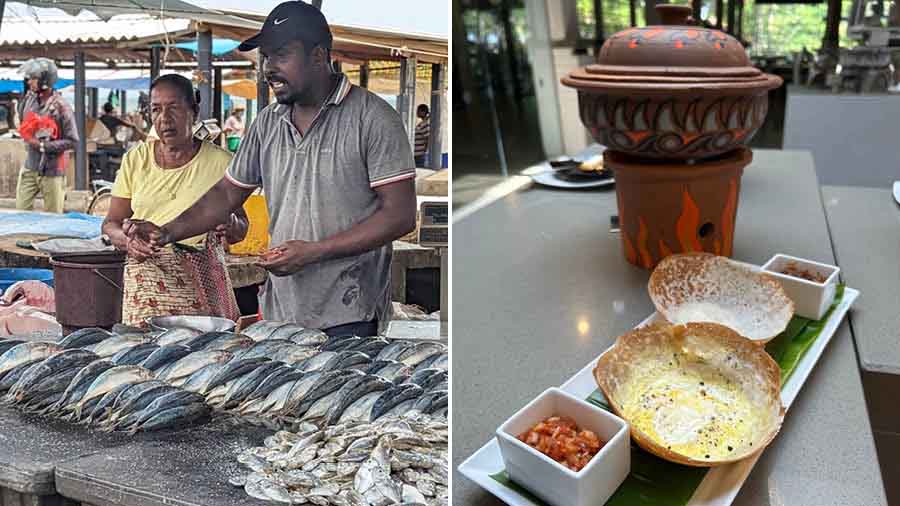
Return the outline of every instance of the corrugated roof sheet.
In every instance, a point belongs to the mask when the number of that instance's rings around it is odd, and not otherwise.
[[[150,15],[138,14],[125,14],[115,16],[106,22],[91,13],[82,13],[77,16],[71,16],[60,11],[32,7],[17,3],[7,3],[0,33],[0,45],[20,45],[122,42],[160,34],[176,32],[186,30],[190,25],[190,19],[159,19]]]

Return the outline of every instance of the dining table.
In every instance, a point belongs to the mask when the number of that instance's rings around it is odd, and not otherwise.
[[[612,345],[615,339],[655,312],[646,289],[650,273],[626,262],[619,235],[611,225],[617,212],[615,187],[578,190],[534,185],[527,176],[517,175],[486,193],[486,197],[455,213],[453,220],[452,435],[453,504],[500,505],[500,501],[457,471],[460,464],[495,436],[496,429],[508,418],[550,386],[559,386]],[[808,151],[754,150],[754,158],[742,176],[732,258],[761,266],[777,252],[867,273],[845,278],[848,286],[861,289],[863,294],[837,330],[788,411],[777,437],[763,452],[732,504],[743,506],[878,506],[887,504],[857,353],[857,329],[850,327],[858,312],[885,311],[891,301],[868,301],[863,275],[875,275],[860,257],[836,256],[826,208],[828,192],[821,192],[812,156]],[[900,296],[895,286],[892,297]]]

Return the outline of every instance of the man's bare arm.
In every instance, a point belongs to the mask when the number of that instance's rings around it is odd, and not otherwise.
[[[414,179],[410,179],[374,188],[380,199],[380,207],[373,215],[346,231],[321,241],[323,252],[323,259],[341,258],[361,254],[379,247],[401,237],[415,229],[416,223],[416,197]]]
[[[217,225],[228,222],[231,214],[241,207],[245,200],[251,195],[254,190],[240,187],[223,178],[189,208],[172,221],[162,226],[159,239],[154,242],[160,246],[205,233],[216,228]]]

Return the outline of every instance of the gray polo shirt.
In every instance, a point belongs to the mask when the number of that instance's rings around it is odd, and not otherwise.
[[[291,122],[290,106],[272,104],[263,110],[247,131],[226,175],[232,183],[245,188],[263,187],[270,218],[271,245],[276,246],[288,240],[320,241],[345,231],[372,215],[378,209],[378,197],[374,187],[416,177],[409,143],[399,115],[387,102],[365,89],[353,85],[342,74],[340,81],[306,133],[302,136]],[[309,264],[291,276],[279,277],[270,275],[261,297],[262,312],[265,319],[296,322],[310,328],[323,328],[377,318],[385,323],[390,315],[390,270],[392,250],[391,243],[358,256]]]

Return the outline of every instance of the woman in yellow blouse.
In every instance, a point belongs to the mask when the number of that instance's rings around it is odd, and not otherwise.
[[[142,241],[129,239],[123,231],[126,222],[142,220],[158,224],[168,223],[189,207],[222,178],[231,159],[231,154],[211,143],[193,139],[192,129],[199,111],[198,98],[189,79],[171,73],[155,80],[150,87],[152,123],[158,138],[141,143],[125,154],[113,188],[110,208],[102,229],[118,249],[127,251],[124,285],[123,324],[143,326],[147,317],[160,315],[203,314],[238,318],[237,306],[224,265],[223,238],[230,243],[240,242],[247,233],[247,217],[242,211],[231,215],[230,221],[206,236],[197,236],[157,251]]]

